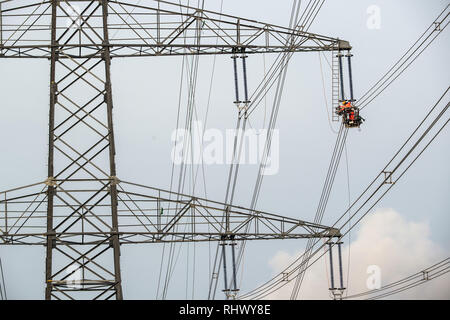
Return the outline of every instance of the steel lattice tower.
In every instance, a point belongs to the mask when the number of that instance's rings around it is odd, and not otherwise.
[[[16,0],[0,4],[0,59],[25,58],[49,59],[50,63],[50,94],[48,160],[48,176],[44,181],[0,193],[0,245],[46,245],[46,299],[98,299],[123,298],[120,265],[120,246],[126,244],[171,242],[314,238],[339,236],[339,230],[313,223],[141,185],[120,180],[116,173],[110,62],[117,57],[167,56],[174,55],[232,54],[239,51],[246,54],[350,50],[348,42],[320,35],[162,1],[146,1],[141,5],[130,4],[125,1],[101,0],[78,0],[26,1]],[[119,29],[124,34],[122,38],[111,37],[111,30]],[[166,208],[168,221],[163,222],[159,214],[161,208]],[[180,232],[176,226],[188,226],[186,231]],[[142,207],[142,203],[150,205],[150,209]],[[79,280],[71,279],[77,273]]]

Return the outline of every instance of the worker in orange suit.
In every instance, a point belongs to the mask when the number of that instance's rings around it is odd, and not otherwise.
[[[355,114],[354,110],[351,110],[349,114],[349,119],[350,121],[354,121],[355,119]]]
[[[352,107],[350,102],[345,100],[344,100],[340,106],[338,111],[338,115],[344,114],[343,113],[347,110],[345,109],[350,108]]]

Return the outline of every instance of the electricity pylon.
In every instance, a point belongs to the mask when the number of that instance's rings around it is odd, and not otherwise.
[[[0,4],[0,58],[41,58],[50,60],[50,98],[48,154],[48,176],[39,183],[0,192],[0,242],[6,245],[44,245],[46,249],[46,299],[123,299],[120,266],[120,246],[126,244],[201,241],[319,238],[339,237],[339,230],[317,224],[127,182],[119,180],[116,172],[110,64],[114,57],[130,57],[217,54],[232,54],[239,50],[248,53],[298,52],[350,50],[349,43],[342,40],[209,11],[162,1],[145,1],[140,5],[111,0],[75,0],[27,1],[15,0]]]

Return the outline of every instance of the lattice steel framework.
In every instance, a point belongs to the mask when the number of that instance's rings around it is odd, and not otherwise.
[[[299,220],[158,189],[118,180],[116,173],[110,64],[112,58],[177,55],[230,54],[242,49],[247,53],[329,51],[350,48],[348,42],[337,39],[263,23],[163,1],[142,1],[143,5],[134,5],[123,1],[103,0],[0,1],[0,58],[42,58],[50,60],[50,104],[49,123],[48,176],[45,181],[0,193],[0,244],[17,245],[46,245],[46,299],[122,299],[120,264],[120,245],[137,243],[242,240],[287,239],[339,236],[339,230]],[[73,274],[80,274],[78,281],[73,279]],[[167,220],[161,221],[162,211]]]

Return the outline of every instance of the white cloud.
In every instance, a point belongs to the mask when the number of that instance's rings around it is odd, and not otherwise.
[[[363,220],[357,233],[353,237],[350,247],[350,262],[349,295],[369,290],[366,285],[368,276],[367,267],[371,265],[379,265],[381,272],[381,286],[410,275],[432,265],[448,256],[448,252],[430,239],[430,230],[427,222],[416,222],[408,221],[393,209],[380,209]],[[308,270],[303,283],[299,299],[329,299],[329,281],[328,258],[321,258]],[[425,284],[390,297],[396,299],[450,299],[450,273]],[[292,254],[280,250],[268,263],[276,273],[280,272],[302,252],[297,252]],[[271,299],[289,299],[293,282],[267,298]],[[347,262],[349,250],[349,245],[343,247],[344,286],[346,285],[347,277]],[[335,266],[335,284],[338,280],[338,271]]]

